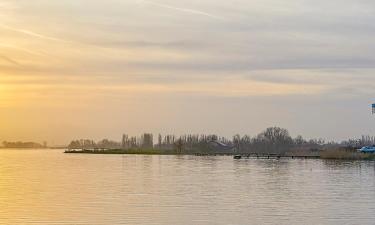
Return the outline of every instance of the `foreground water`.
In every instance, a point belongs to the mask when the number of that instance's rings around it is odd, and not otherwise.
[[[258,159],[242,160],[234,160],[230,157],[160,156],[130,155],[95,155],[63,154],[61,150],[0,150],[0,224],[128,224],[135,225],[139,224],[194,225],[219,224],[226,225],[263,224],[292,225],[308,224],[333,225],[352,224],[371,225],[375,224],[375,162],[355,161],[349,162],[289,159],[275,160]]]

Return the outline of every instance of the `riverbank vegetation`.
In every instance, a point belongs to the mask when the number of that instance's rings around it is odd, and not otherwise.
[[[129,154],[158,155],[173,155],[177,153],[174,151],[170,151],[158,149],[146,149],[138,148],[136,149],[70,149],[65,151],[65,153],[78,153],[97,154]]]
[[[360,139],[352,139],[339,143],[333,142],[329,142],[323,139],[313,139],[307,140],[300,136],[292,138],[287,130],[279,127],[270,127],[255,136],[243,135],[245,136],[236,135],[231,139],[214,135],[196,135],[191,134],[178,136],[172,135],[158,135],[155,144],[153,134],[146,133],[139,137],[131,137],[127,135],[122,135],[122,140],[118,142],[106,139],[96,142],[92,140],[75,140],[70,143],[68,153],[118,154],[176,154],[195,155],[240,154],[244,155],[255,154],[271,154],[281,156],[295,156],[318,157],[330,159],[369,159],[373,156],[366,155],[356,152],[356,149],[364,145],[368,145],[375,144],[375,137],[364,136]],[[350,149],[350,151],[345,151],[341,149]]]
[[[342,148],[338,148],[336,149],[331,149],[323,151],[321,151],[320,156],[320,158],[324,159],[328,159],[347,160],[375,160],[375,154],[367,153],[361,153],[354,149]]]

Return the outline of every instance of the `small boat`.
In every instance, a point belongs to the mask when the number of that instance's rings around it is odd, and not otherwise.
[[[359,152],[366,153],[375,153],[375,145],[371,146],[365,146],[358,150]]]
[[[232,158],[237,159],[241,159],[243,157],[240,155],[234,155],[234,157]]]

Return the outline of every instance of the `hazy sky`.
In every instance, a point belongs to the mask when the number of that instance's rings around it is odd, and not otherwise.
[[[371,0],[250,0],[71,0],[0,0],[0,140],[24,140],[47,141],[53,144],[62,144],[74,138],[103,138],[120,139],[121,133],[138,134],[143,132],[164,133],[214,133],[230,137],[236,133],[254,135],[266,127],[275,125],[288,128],[293,136],[300,134],[306,137],[320,137],[337,140],[375,133],[375,117],[370,115],[370,104],[375,101],[375,2]]]

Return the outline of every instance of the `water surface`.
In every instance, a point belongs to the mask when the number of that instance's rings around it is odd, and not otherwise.
[[[290,159],[272,160],[262,159],[234,160],[230,157],[160,156],[130,155],[97,155],[63,154],[61,150],[0,150],[0,224],[80,224],[85,225],[122,224],[204,225],[208,224],[231,225],[258,224],[296,225],[305,224],[337,225],[348,224],[375,225],[375,162],[357,161],[335,161]]]

